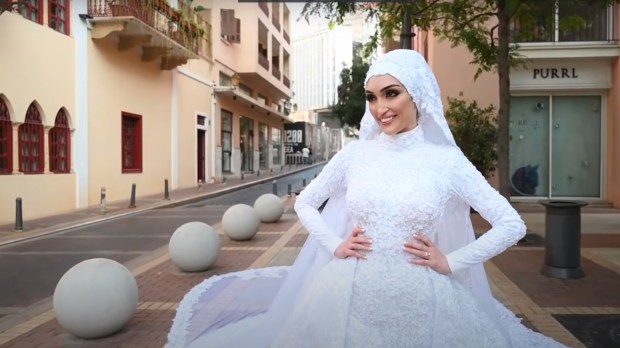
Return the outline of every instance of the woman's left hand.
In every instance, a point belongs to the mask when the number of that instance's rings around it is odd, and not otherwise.
[[[404,251],[411,255],[419,257],[410,259],[409,262],[413,264],[427,266],[439,273],[446,275],[451,273],[451,270],[444,254],[435,246],[433,242],[426,237],[416,235],[412,241],[409,241],[404,244]]]

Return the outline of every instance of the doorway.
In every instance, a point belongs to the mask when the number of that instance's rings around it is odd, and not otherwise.
[[[206,117],[198,115],[197,118],[197,136],[196,134],[197,144],[197,181],[204,183],[206,182],[206,134],[207,130],[206,121]]]

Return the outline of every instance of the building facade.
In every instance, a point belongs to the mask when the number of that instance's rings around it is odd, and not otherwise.
[[[617,7],[601,8],[588,7],[578,11],[585,21],[581,29],[561,30],[557,24],[572,13],[564,8],[560,1],[557,6],[550,6],[540,18],[553,18],[552,24],[541,20],[536,29],[526,35],[519,33],[520,23],[515,19],[511,24],[512,35],[523,38],[518,42],[518,52],[525,57],[525,67],[513,68],[510,73],[511,88],[510,133],[510,175],[513,201],[537,201],[541,199],[576,199],[620,205],[620,158],[617,142],[620,126],[620,56],[619,35],[617,22],[619,11]],[[444,97],[459,97],[470,100],[477,100],[480,105],[499,105],[498,76],[493,73],[484,74],[474,81],[476,66],[470,65],[471,56],[464,47],[451,48],[449,43],[440,41],[430,33],[418,32],[413,41],[413,47],[424,54],[436,75]]]
[[[182,1],[33,0],[25,4],[11,6],[0,15],[0,31],[11,34],[0,37],[0,60],[13,63],[0,66],[0,97],[0,224],[14,222],[16,197],[22,198],[25,220],[64,212],[99,204],[103,187],[108,202],[129,198],[132,184],[136,184],[137,197],[163,193],[166,179],[172,189],[188,187],[217,179],[223,175],[239,175],[241,171],[276,166],[284,160],[277,155],[285,123],[290,122],[284,112],[284,104],[292,95],[288,78],[290,55],[287,9],[283,4],[249,3],[220,7],[218,1],[192,1],[195,12]],[[262,38],[268,46],[262,55],[259,51]],[[268,65],[261,64],[261,57],[266,57]]]

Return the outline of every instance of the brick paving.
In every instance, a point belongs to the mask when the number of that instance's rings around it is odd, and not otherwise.
[[[609,223],[615,215],[620,223],[620,212],[607,208],[592,208],[596,215],[608,215],[603,225],[594,225],[596,218],[583,225],[582,244],[582,265],[587,277],[577,280],[563,280],[547,278],[540,274],[544,252],[540,243],[529,246],[517,246],[496,257],[485,265],[493,293],[522,319],[526,326],[558,340],[572,347],[594,346],[598,345],[583,335],[583,326],[575,324],[564,326],[560,321],[567,321],[568,316],[585,319],[599,315],[620,316],[620,262],[620,229],[614,230]],[[168,331],[178,303],[191,288],[210,276],[255,267],[263,267],[276,260],[278,264],[288,264],[294,257],[296,252],[303,244],[308,235],[299,226],[292,210],[293,198],[285,201],[286,213],[280,222],[272,224],[261,224],[260,231],[251,241],[230,241],[222,234],[222,250],[215,266],[207,272],[183,273],[165,255],[140,266],[135,272],[140,292],[140,302],[139,307],[132,319],[121,331],[106,338],[91,340],[78,339],[66,332],[56,321],[51,310],[0,334],[0,347],[98,347],[161,347],[165,344]],[[527,213],[527,217],[535,217],[536,221],[528,224],[528,232],[544,236],[540,222],[540,210],[530,209],[539,213]],[[472,216],[476,232],[483,232],[490,226],[477,215]]]

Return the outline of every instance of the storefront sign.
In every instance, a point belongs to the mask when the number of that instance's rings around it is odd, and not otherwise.
[[[611,87],[611,62],[608,60],[573,60],[559,59],[557,60],[535,60],[527,63],[526,68],[513,69],[510,74],[511,86],[511,90],[557,90],[580,89],[607,89]]]
[[[579,77],[576,72],[576,68],[536,68],[532,69],[534,79],[540,78],[541,79],[551,79],[570,78],[575,79]]]

